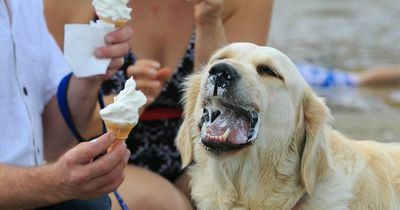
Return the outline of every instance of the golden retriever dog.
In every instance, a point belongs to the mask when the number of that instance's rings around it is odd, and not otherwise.
[[[331,114],[321,98],[316,96],[287,56],[273,48],[246,43],[234,43],[220,49],[212,57],[201,73],[192,75],[187,81],[184,99],[185,105],[184,121],[179,131],[176,142],[182,156],[183,166],[187,166],[190,177],[191,196],[199,210],[243,210],[247,209],[284,210],[344,210],[348,209],[367,210],[400,210],[400,144],[385,144],[369,141],[353,141],[331,128]]]

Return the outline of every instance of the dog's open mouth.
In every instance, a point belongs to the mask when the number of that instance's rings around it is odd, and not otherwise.
[[[251,108],[245,108],[234,105],[213,101],[203,108],[203,115],[199,124],[201,131],[201,140],[207,150],[214,153],[234,151],[242,148],[247,145],[253,143],[257,136],[259,125],[259,116],[258,112]]]

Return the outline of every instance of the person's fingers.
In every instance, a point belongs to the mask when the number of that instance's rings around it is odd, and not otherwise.
[[[124,61],[124,59],[120,57],[121,58],[113,58],[110,63],[108,67],[110,69],[118,69],[123,65]]]
[[[158,67],[157,69],[156,66],[158,65],[154,65],[149,63],[143,63],[142,61],[142,63],[129,66],[127,70],[127,75],[129,76],[133,76],[135,79],[138,78],[142,77],[147,78],[153,78],[156,76]]]
[[[151,67],[155,69],[159,69],[160,67],[160,63],[154,60],[148,59],[140,59],[136,61],[135,64],[136,65],[143,66],[147,66]]]
[[[157,80],[146,80],[148,79],[144,80],[138,79],[136,81],[137,90],[138,89],[142,91],[145,91],[149,89],[156,89],[154,88],[159,89],[161,86],[161,82]]]
[[[155,77],[157,73],[156,69],[143,67],[134,66],[130,66],[129,68],[128,66],[127,73],[128,77],[132,76],[135,80],[141,78],[145,78],[150,79]]]
[[[114,179],[118,179],[120,177],[124,175],[124,170],[127,164],[130,154],[129,150],[126,150],[124,158],[122,158],[116,166],[106,173],[101,176],[96,177],[89,182],[85,187],[84,191],[93,191],[97,190],[105,185],[107,185],[111,183]]]
[[[126,144],[124,143],[119,143],[114,145],[112,150],[108,153],[97,159],[90,164],[89,164],[84,168],[87,170],[90,177],[88,178],[93,179],[102,176],[105,174],[109,173],[113,168],[115,168],[122,159],[125,159],[126,153]]]
[[[124,43],[120,43],[107,46],[96,49],[94,53],[97,58],[114,58],[121,57],[128,53],[129,49],[129,44],[126,42],[122,42]]]
[[[148,105],[154,102],[155,98],[152,96],[145,96],[147,97],[147,101],[146,104],[148,104]]]
[[[87,163],[93,160],[93,158],[107,150],[108,147],[112,144],[115,139],[115,135],[111,133],[107,133],[89,142],[85,142],[81,143],[74,148],[73,154],[73,158],[77,160],[78,163]]]
[[[119,69],[119,68],[110,69],[110,67],[106,72],[106,74],[102,76],[104,76],[104,78],[101,78],[102,80],[103,81],[111,78]]]
[[[112,44],[124,42],[128,41],[132,36],[133,34],[132,30],[128,27],[126,26],[118,28],[116,31],[111,32],[105,36],[105,41],[107,44]]]
[[[137,89],[143,92],[148,99],[154,98],[158,96],[158,95],[161,90],[161,82],[160,82],[156,80],[138,80],[137,83]]]
[[[118,189],[118,188],[122,183],[125,177],[125,174],[123,173],[121,173],[118,177],[112,180],[112,182],[108,183],[105,185],[100,187],[97,191],[98,193],[103,194],[109,193],[114,191]]]
[[[104,75],[96,75],[97,79],[103,81],[108,79],[112,77],[119,69],[123,64],[124,61],[123,58],[119,57],[121,58],[113,58],[110,63],[106,72]]]
[[[172,70],[170,68],[166,67],[162,68],[158,70],[156,75],[156,79],[163,82],[169,78],[170,78],[172,74]]]

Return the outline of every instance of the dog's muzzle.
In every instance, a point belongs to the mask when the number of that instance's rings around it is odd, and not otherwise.
[[[231,151],[240,149],[247,145],[253,143],[257,136],[259,124],[259,114],[257,110],[249,99],[238,93],[240,89],[240,82],[241,76],[233,66],[226,63],[217,63],[210,68],[203,97],[203,115],[198,124],[201,132],[201,141],[207,150],[215,153]]]
[[[247,145],[251,144],[257,137],[259,124],[259,115],[257,110],[248,99],[238,95],[241,77],[238,71],[230,64],[221,62],[212,66],[209,71],[209,74],[205,86],[203,106],[203,115],[199,122],[199,126],[201,134],[201,141],[207,150],[214,153],[227,152],[240,149]]]

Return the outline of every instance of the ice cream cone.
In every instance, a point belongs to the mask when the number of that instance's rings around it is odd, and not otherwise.
[[[129,20],[125,19],[120,19],[114,20],[113,21],[111,17],[103,17],[99,16],[99,19],[104,22],[108,23],[113,24],[117,27],[120,27],[124,25]]]
[[[108,131],[114,133],[116,138],[116,142],[124,141],[128,136],[133,127],[137,124],[139,117],[139,108],[146,103],[146,96],[140,91],[135,89],[137,85],[131,76],[125,83],[124,89],[119,92],[117,96],[114,97],[114,101],[110,104],[100,110],[100,116],[104,121]],[[112,147],[111,145],[108,151],[111,151]]]
[[[109,121],[105,121],[105,126],[106,124],[107,131],[112,132],[115,136],[115,141],[108,149],[109,152],[112,148],[114,144],[125,141],[127,138],[130,132],[133,128],[135,125],[136,124],[126,125],[120,125],[113,123]]]

